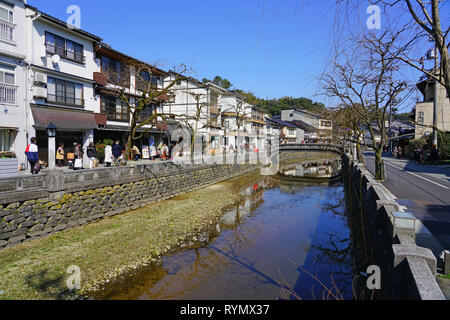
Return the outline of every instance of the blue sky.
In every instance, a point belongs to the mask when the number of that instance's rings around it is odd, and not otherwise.
[[[144,0],[124,1],[88,0],[29,0],[30,4],[51,15],[65,21],[68,17],[66,10],[69,5],[76,4],[81,8],[81,28],[99,36],[113,48],[148,62],[156,63],[164,69],[171,69],[175,66],[184,63],[193,68],[192,76],[199,78],[212,78],[217,75],[228,78],[236,88],[253,91],[259,97],[305,96],[317,101],[322,99],[314,96],[317,92],[317,84],[314,78],[323,71],[325,60],[328,54],[329,36],[331,32],[334,12],[332,8],[333,1],[318,1],[318,5],[303,5],[303,0],[229,0],[225,1],[213,0],[168,0],[164,1]]]
[[[331,53],[335,18],[335,0],[163,0],[130,0],[126,2],[114,0],[29,0],[30,4],[36,6],[41,10],[62,20],[66,20],[70,16],[66,12],[68,6],[75,4],[81,8],[81,28],[101,37],[115,49],[167,70],[184,63],[193,70],[190,75],[198,79],[207,78],[211,79],[218,75],[229,79],[236,88],[252,92],[261,98],[278,98],[286,96],[303,97],[322,102],[329,106],[337,103],[319,95],[320,88],[317,79],[325,70]],[[349,21],[358,21],[354,28],[366,31],[365,21],[369,16],[366,12],[368,0],[358,2],[359,17],[348,17]],[[413,95],[409,101],[405,101],[401,107],[402,111],[410,111],[418,95]],[[411,81],[417,81],[419,74],[412,69],[407,76]],[[449,16],[450,10],[447,5],[442,11],[444,22]],[[425,44],[417,50],[425,53],[430,44]]]

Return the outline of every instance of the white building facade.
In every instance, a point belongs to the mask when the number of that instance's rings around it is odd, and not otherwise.
[[[176,81],[179,75],[171,72],[165,80],[165,86],[168,86],[175,81],[175,85],[170,90],[172,94],[172,98],[164,107],[164,113],[168,114],[175,115],[174,120],[179,121],[183,125],[189,127],[188,131],[196,131],[196,140],[198,145],[202,145],[203,154],[212,156],[221,154],[226,150],[227,144],[225,137],[225,132],[223,112],[225,107],[223,103],[224,97],[229,91],[211,83],[204,83],[192,78],[183,77],[178,81]],[[189,150],[184,151],[189,152]]]
[[[82,30],[70,28],[66,23],[48,15],[31,6],[26,6],[26,21],[28,41],[27,60],[29,65],[27,74],[28,92],[28,108],[26,112],[28,137],[37,137],[40,150],[39,155],[41,159],[48,161],[48,151],[47,136],[46,127],[51,123],[57,127],[56,144],[63,143],[67,153],[74,151],[74,143],[81,144],[84,150],[94,139],[94,131],[97,127],[94,113],[98,111],[98,105],[94,92],[93,73],[97,71],[98,67],[94,59],[94,42],[102,40],[100,38]],[[87,156],[84,152],[84,164],[88,163]]]
[[[24,116],[26,108],[26,74],[27,66],[25,61],[27,44],[26,29],[26,13],[24,1],[16,0],[2,0],[0,3],[0,155],[15,156],[23,162],[27,136],[27,122]]]

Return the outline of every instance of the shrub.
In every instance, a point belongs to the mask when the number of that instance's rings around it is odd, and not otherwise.
[[[443,133],[439,132],[438,137],[438,144],[440,155],[440,159],[443,160],[450,160],[450,134],[448,133]]]
[[[426,149],[429,147],[429,144],[427,140],[428,139],[422,138],[418,139],[415,139],[410,141],[409,143],[412,151],[416,150],[417,148]]]
[[[105,157],[105,147],[108,145],[113,145],[114,143],[115,142],[111,139],[105,139],[101,142],[98,142],[96,145],[97,156],[100,161],[103,161]]]

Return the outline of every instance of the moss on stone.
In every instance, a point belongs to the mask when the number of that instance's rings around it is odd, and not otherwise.
[[[156,257],[174,247],[178,246],[180,239],[187,239],[209,224],[215,223],[222,214],[222,209],[239,201],[241,197],[236,191],[235,184],[237,179],[186,194],[174,199],[153,204],[140,209],[77,228],[64,231],[43,239],[34,240],[0,252],[0,278],[1,288],[4,292],[0,299],[59,299],[67,293],[65,282],[68,276],[66,272],[70,265],[80,266],[83,276],[81,293],[90,292],[98,288],[107,281],[131,270],[146,266]],[[117,204],[111,203],[116,208]]]

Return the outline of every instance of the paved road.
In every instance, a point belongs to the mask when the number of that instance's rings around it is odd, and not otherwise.
[[[384,184],[397,198],[399,204],[407,207],[424,226],[428,229],[443,248],[450,249],[450,167],[444,166],[419,165],[415,162],[404,160],[396,160],[384,156],[387,180]],[[375,167],[373,154],[368,153],[366,156],[366,164],[369,171],[373,173]]]

